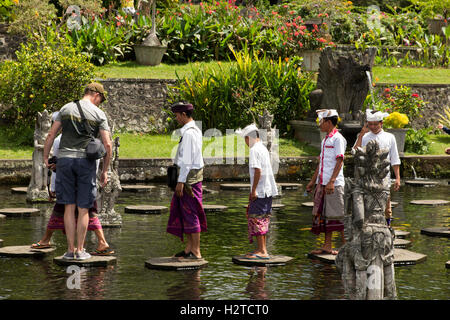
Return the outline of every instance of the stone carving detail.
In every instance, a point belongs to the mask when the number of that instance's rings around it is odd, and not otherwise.
[[[33,202],[44,201],[48,201],[49,195],[47,187],[48,181],[48,171],[44,163],[43,155],[44,151],[44,144],[51,125],[51,115],[46,109],[42,113],[38,112],[34,135],[34,150],[32,156],[32,166],[31,179],[27,191],[27,200]]]
[[[117,199],[122,189],[119,176],[119,151],[120,141],[119,137],[116,137],[113,142],[113,151],[108,173],[108,181],[105,187],[101,189],[100,182],[101,170],[97,170],[97,192],[98,217],[102,225],[103,226],[120,226],[122,223],[122,218],[120,213],[115,211],[114,207]],[[108,121],[111,125],[111,132],[114,132],[114,126],[107,114]]]
[[[263,115],[258,115],[259,126],[261,134],[260,138],[267,148],[270,155],[273,172],[275,175],[278,171],[279,167],[278,139],[277,141],[278,136],[276,127],[272,128],[272,124],[274,117],[267,109],[264,109]]]
[[[394,247],[394,232],[386,225],[384,213],[389,195],[390,183],[389,179],[385,179],[389,171],[388,150],[380,149],[377,141],[370,141],[366,147],[353,151],[355,164],[355,170],[354,179],[346,179],[345,201],[344,232],[346,242],[336,257],[336,265],[341,273],[345,290],[350,299],[366,299],[370,300],[381,299],[396,299],[396,292],[393,251]]]

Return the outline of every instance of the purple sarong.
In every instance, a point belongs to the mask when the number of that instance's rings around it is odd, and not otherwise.
[[[54,230],[62,230],[65,235],[64,216],[65,205],[56,203],[53,210],[50,218],[47,225],[47,229]],[[97,212],[97,203],[98,202],[94,201],[92,208],[89,209],[89,219],[88,230],[93,231],[93,230],[102,229],[101,224],[96,214]],[[76,217],[78,214],[77,209],[76,207],[75,213]]]
[[[207,231],[207,223],[205,214],[202,203],[202,182],[199,182],[191,185],[193,196],[190,195],[183,189],[183,196],[179,197],[174,194],[171,203],[170,210],[170,214],[167,227],[167,232],[178,237],[183,241],[183,233],[188,233],[186,234],[203,232]]]

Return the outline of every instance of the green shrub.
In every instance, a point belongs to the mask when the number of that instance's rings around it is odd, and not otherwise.
[[[9,22],[12,17],[13,11],[14,1],[12,0],[0,0],[0,22]]]
[[[51,21],[56,18],[56,10],[55,6],[47,1],[37,0],[21,0],[19,1],[13,1],[15,4],[12,13],[12,21],[9,27],[9,32],[20,34],[24,34],[38,32],[42,32]]]
[[[430,144],[426,139],[427,135],[431,128],[425,128],[420,130],[408,129],[405,139],[405,151],[407,152],[419,154],[427,154],[429,150]]]
[[[193,69],[192,78],[178,79],[178,85],[170,91],[171,101],[184,100],[192,102],[196,107],[195,118],[202,121],[204,129],[215,128],[223,132],[227,129],[241,127],[257,120],[257,115],[262,113],[265,107],[274,115],[274,124],[280,131],[280,135],[287,134],[290,128],[289,121],[302,118],[309,109],[309,102],[308,95],[315,87],[312,74],[301,72],[299,66],[302,60],[298,58],[272,60],[264,56],[260,57],[255,53],[251,54],[246,50],[239,52],[232,50],[236,63],[227,68],[211,69],[205,66]]]
[[[8,122],[11,135],[15,137],[25,136],[24,141],[30,142],[35,122],[36,113],[46,109],[50,111],[59,110],[65,103],[80,97],[84,86],[94,78],[94,66],[88,62],[86,57],[78,53],[68,41],[60,37],[45,40],[42,38],[29,36],[30,40],[17,51],[17,61],[7,61],[0,66],[0,103],[8,108],[2,113],[2,118]]]

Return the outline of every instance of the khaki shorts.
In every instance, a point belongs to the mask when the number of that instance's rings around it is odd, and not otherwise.
[[[335,186],[333,194],[324,194],[324,215],[327,220],[334,220],[343,219],[344,215],[344,186]]]

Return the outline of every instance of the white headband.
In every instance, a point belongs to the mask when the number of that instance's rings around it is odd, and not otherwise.
[[[321,120],[324,118],[332,117],[334,116],[338,116],[338,114],[336,110],[334,109],[319,109],[321,110],[317,110],[316,112],[320,121]]]
[[[389,114],[389,113],[382,112],[369,109],[366,109],[366,120],[369,121],[383,121],[384,118],[390,115]]]
[[[255,124],[251,124],[247,126],[243,129],[240,129],[240,128],[235,131],[237,135],[238,134],[242,136],[241,137],[245,138],[247,136],[252,132],[257,131],[259,131]]]

